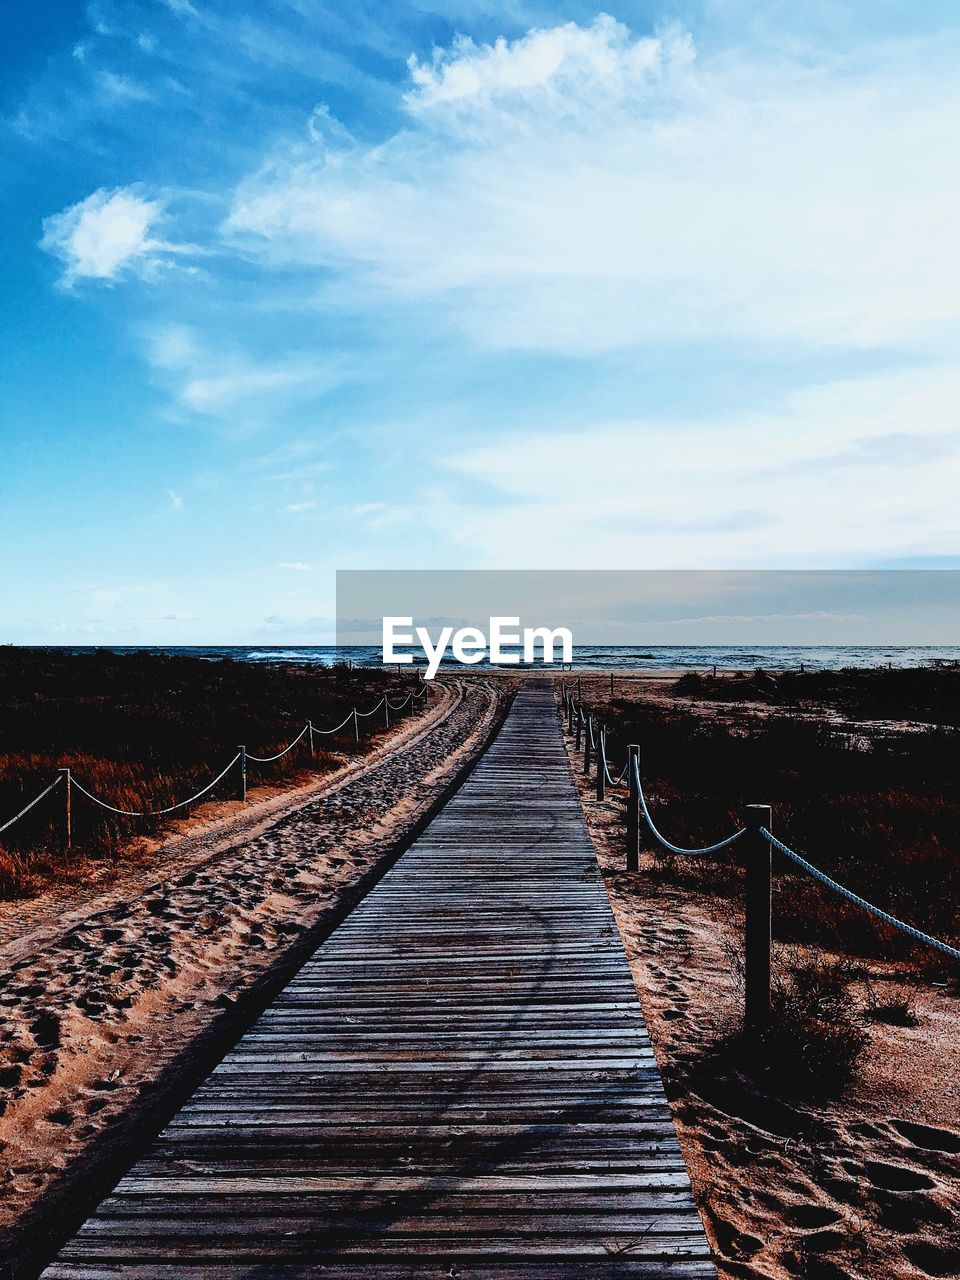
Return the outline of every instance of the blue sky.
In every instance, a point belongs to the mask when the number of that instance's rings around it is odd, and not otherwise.
[[[7,9],[3,90],[5,290],[0,480],[0,640],[75,643],[309,642],[330,636],[336,567],[806,568],[957,565],[960,226],[960,24],[954,4],[693,2],[683,4],[351,3],[142,0],[86,4],[38,0]]]

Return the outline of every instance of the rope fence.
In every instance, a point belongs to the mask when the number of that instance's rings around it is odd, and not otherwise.
[[[211,790],[220,782],[241,758],[239,751],[218,776],[203,788],[190,797],[167,807],[153,810],[128,810],[114,806],[89,791],[71,775],[70,786],[78,791],[98,806],[117,815],[136,817],[161,816],[185,807]]]
[[[605,729],[580,701],[580,679],[560,682],[560,715],[578,756],[582,750],[584,776],[595,770],[597,801],[605,800],[605,788],[626,784],[626,870],[639,871],[641,820],[656,843],[674,855],[709,856],[742,842],[745,874],[745,1021],[749,1030],[760,1030],[769,1022],[771,1009],[772,891],[772,851],[777,850],[791,865],[837,895],[912,939],[953,961],[960,961],[960,950],[890,914],[827,875],[772,833],[772,813],[769,805],[747,805],[745,825],[717,842],[692,849],[674,844],[656,826],[642,785],[639,744],[629,744],[625,766],[615,778],[611,773],[607,754]]]
[[[356,741],[360,740],[359,720],[383,712],[383,728],[390,728],[390,711],[397,713],[409,707],[412,712],[427,695],[429,689],[425,686],[416,692],[412,691],[394,706],[385,693],[371,710],[359,711],[355,706],[338,726],[320,730],[309,719],[298,734],[280,752],[264,757],[251,754],[243,745],[215,778],[188,798],[161,808],[138,810],[127,809],[112,804],[89,790],[73,776],[72,770],[66,767],[59,769],[56,777],[23,808],[0,827],[0,834],[11,828],[60,785],[64,783],[66,791],[64,813],[64,844],[69,849],[72,841],[72,794],[75,790],[99,808],[119,816],[141,818],[165,816],[190,805],[211,791],[239,764],[240,768],[240,798],[245,801],[247,797],[247,764],[273,764],[283,758],[307,737],[311,760],[315,755],[314,737],[335,735],[353,723]]]
[[[29,812],[43,799],[58,786],[63,779],[62,775],[58,774],[56,778],[13,817],[3,824],[0,828],[0,834],[11,827]]]

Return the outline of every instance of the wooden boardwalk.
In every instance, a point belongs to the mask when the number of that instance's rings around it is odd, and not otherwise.
[[[715,1278],[625,956],[568,769],[549,681],[521,690],[500,734],[463,788],[240,1041],[46,1271],[46,1280],[103,1277],[357,1280],[634,1277]]]

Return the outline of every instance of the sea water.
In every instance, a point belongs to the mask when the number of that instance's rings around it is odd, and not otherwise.
[[[666,670],[671,669],[749,669],[762,668],[768,670],[825,669],[897,667],[902,668],[960,663],[960,646],[710,646],[702,645],[648,646],[604,646],[574,645],[573,668]],[[290,663],[325,667],[350,660],[357,666],[381,666],[382,654],[380,646],[343,646],[327,645],[273,646],[99,646],[100,650],[115,653],[143,652],[196,657],[211,660],[228,658],[251,663]],[[96,646],[63,646],[59,650],[80,653],[96,652]],[[448,667],[459,665],[447,656],[442,665]]]

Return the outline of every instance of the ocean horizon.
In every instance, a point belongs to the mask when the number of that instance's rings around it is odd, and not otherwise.
[[[710,669],[733,670],[761,668],[772,670],[839,670],[847,668],[909,668],[960,663],[960,645],[764,645],[760,646],[708,645],[615,646],[575,644],[573,667],[587,669]],[[26,649],[59,651],[79,654],[105,652],[117,654],[136,653],[194,657],[210,660],[228,659],[252,663],[289,663],[327,667],[350,660],[357,666],[382,666],[382,652],[379,646],[302,645],[123,645],[59,646],[18,646]],[[447,669],[463,665],[446,656],[440,666]],[[537,662],[529,667],[559,669],[562,664]],[[486,657],[475,667],[491,667]],[[422,660],[412,666],[426,666]]]

